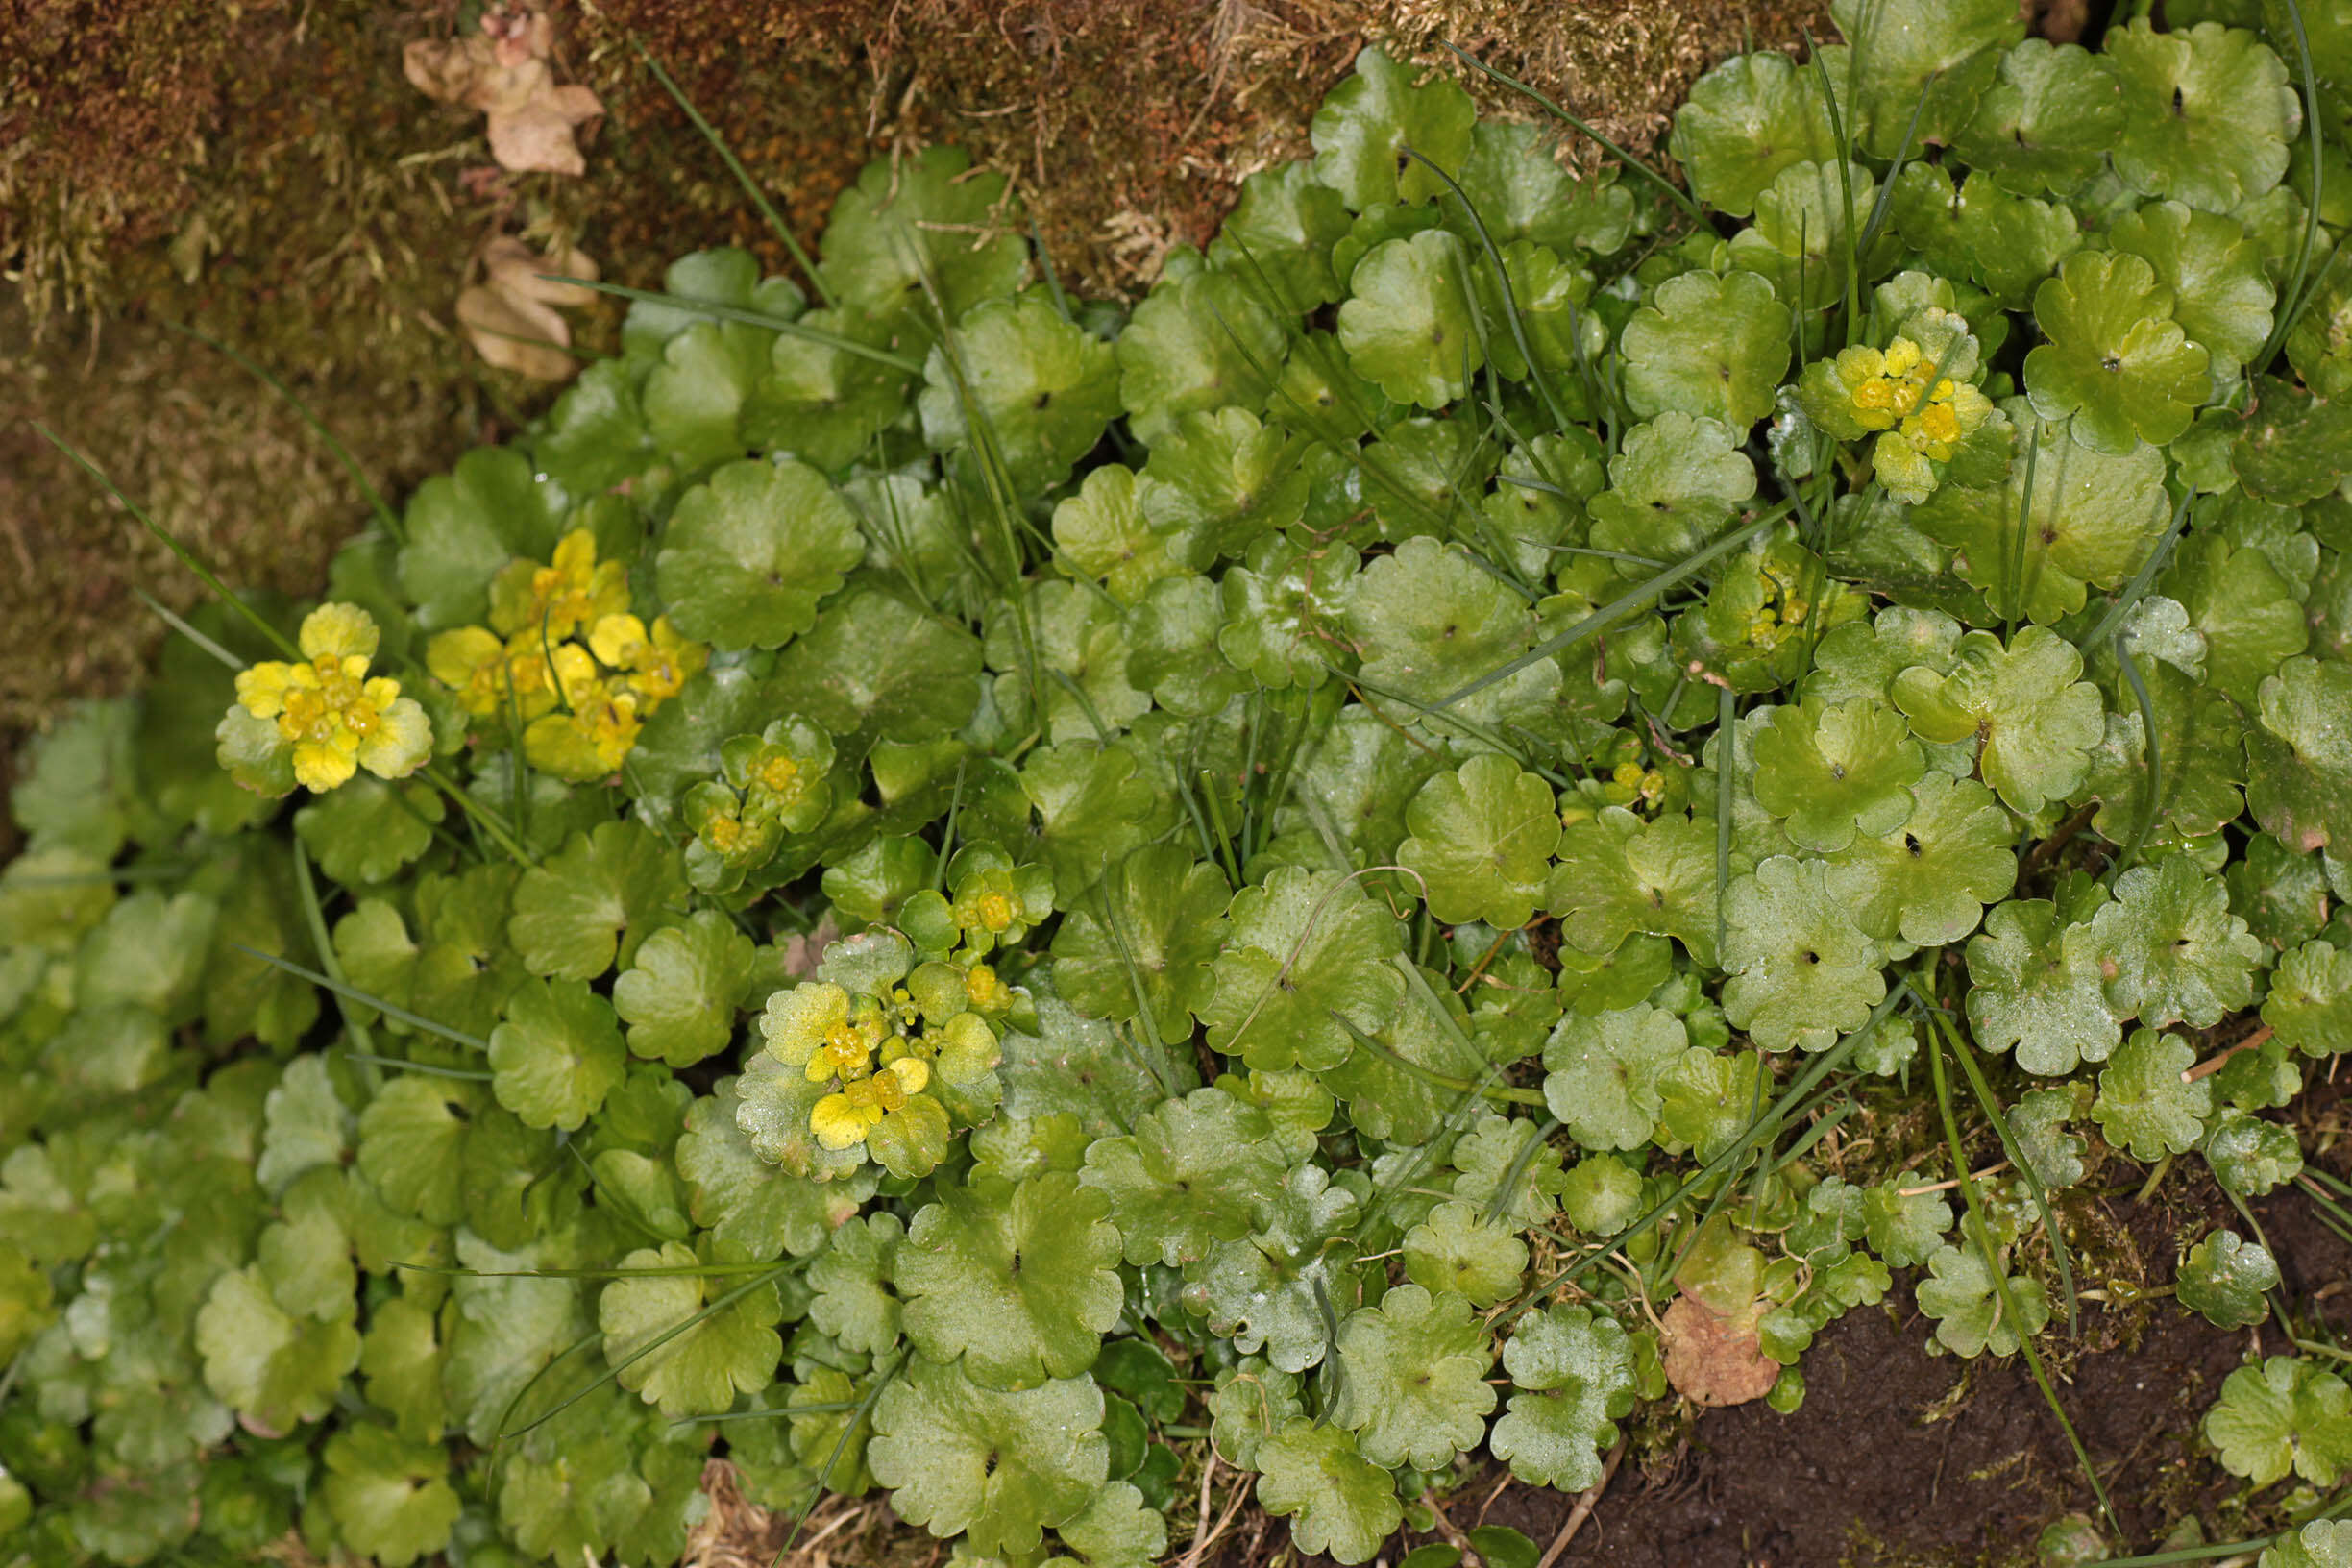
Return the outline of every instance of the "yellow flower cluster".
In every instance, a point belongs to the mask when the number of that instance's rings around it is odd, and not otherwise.
[[[1639,810],[1654,807],[1663,794],[1665,783],[1664,775],[1654,769],[1646,769],[1638,762],[1628,761],[1615,767],[1602,795],[1608,803]]]
[[[1847,348],[1835,357],[1836,380],[1846,388],[1855,419],[1865,429],[1884,432],[1874,450],[1874,466],[1891,495],[1912,504],[1925,500],[1937,483],[1929,462],[1950,462],[1964,439],[1981,426],[1991,410],[1990,401],[1972,384],[1946,377],[1934,379],[1939,366],[1918,343],[1899,335],[1882,351],[1865,346]]]
[[[837,1088],[818,1100],[810,1112],[810,1129],[823,1148],[839,1152],[861,1144],[889,1116],[903,1110],[931,1084],[931,1063],[923,1041],[901,1032],[912,1026],[919,1013],[905,989],[899,987],[887,1004],[869,996],[853,996],[836,985],[815,984],[801,988],[784,1033],[788,1058],[807,1053],[801,1066],[810,1085],[836,1082]]]
[[[999,1060],[996,1036],[976,1011],[959,1009],[968,997],[975,1006],[1010,1004],[1011,992],[987,965],[977,965],[960,974],[950,966],[934,964],[885,995],[853,993],[830,982],[810,982],[772,997],[760,1022],[771,1054],[789,1067],[798,1067],[807,1085],[830,1087],[810,1105],[809,1129],[821,1147],[837,1154],[866,1145],[893,1170],[911,1164],[927,1170],[943,1154],[950,1124],[938,1093],[940,1085],[969,1086],[986,1078]]]
[[[1760,569],[1766,588],[1764,598],[1751,617],[1747,636],[1748,644],[1769,653],[1801,629],[1813,606],[1803,595],[1800,584],[1777,565],[1768,560]]]
[[[467,713],[489,720],[509,717],[524,723],[524,755],[533,768],[576,782],[603,777],[617,771],[634,746],[644,722],[707,663],[708,649],[681,637],[664,616],[649,626],[630,611],[625,563],[598,560],[593,535],[579,528],[559,541],[548,565],[521,558],[502,570],[493,583],[489,624],[443,631],[428,646],[426,662],[434,677],[456,693]]]
[[[295,780],[314,791],[331,790],[350,780],[361,766],[390,780],[410,774],[428,759],[431,745],[431,723],[416,701],[402,697],[398,680],[367,674],[379,641],[379,629],[366,611],[353,605],[330,602],[309,613],[297,637],[303,662],[266,661],[240,671],[235,683],[239,707],[253,719],[274,723],[277,742],[290,748]]]

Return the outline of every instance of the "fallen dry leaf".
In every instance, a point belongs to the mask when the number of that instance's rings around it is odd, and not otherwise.
[[[1663,1366],[1671,1385],[1700,1407],[1723,1407],[1753,1401],[1771,1391],[1781,1367],[1761,1351],[1757,1333],[1758,1313],[1752,1311],[1726,1316],[1692,1295],[1684,1293],[1670,1306],[1662,1321]]]
[[[804,979],[812,975],[821,961],[824,949],[840,938],[841,933],[829,910],[810,933],[791,935],[782,945],[782,970],[792,979]]]
[[[493,366],[545,380],[566,380],[577,371],[576,360],[568,353],[570,327],[556,307],[583,306],[594,299],[593,291],[578,285],[552,282],[540,275],[553,272],[591,280],[598,276],[594,261],[575,248],[554,256],[541,256],[518,239],[503,236],[491,241],[482,254],[485,280],[462,291],[455,311],[476,350]]]
[[[543,11],[533,10],[485,13],[480,32],[457,40],[412,40],[404,50],[404,68],[409,82],[431,98],[484,110],[492,155],[502,167],[518,172],[584,173],[584,162],[576,141],[576,128],[604,112],[597,95],[584,86],[557,86],[548,60],[552,41],[552,24]]]

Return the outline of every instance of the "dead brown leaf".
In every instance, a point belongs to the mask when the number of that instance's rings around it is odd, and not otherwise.
[[[586,168],[575,137],[578,127],[604,112],[600,98],[584,86],[556,84],[548,57],[552,46],[552,24],[543,11],[528,9],[486,12],[479,32],[458,40],[412,40],[404,50],[404,69],[411,84],[432,98],[483,110],[492,154],[501,166],[515,172],[540,171],[577,176]]]
[[[1723,1315],[1694,1295],[1688,1293],[1678,1296],[1664,1314],[1662,1344],[1664,1369],[1672,1387],[1700,1407],[1722,1407],[1751,1402],[1768,1393],[1779,1376],[1780,1366],[1760,1350],[1757,1328],[1760,1314],[1753,1311]]]
[[[520,240],[505,235],[492,240],[481,255],[485,280],[462,291],[455,312],[475,349],[493,366],[543,380],[567,380],[578,367],[569,351],[570,325],[556,307],[583,306],[593,300],[594,292],[580,285],[551,282],[541,274],[555,273],[591,280],[599,276],[594,261],[574,247],[544,257]]]

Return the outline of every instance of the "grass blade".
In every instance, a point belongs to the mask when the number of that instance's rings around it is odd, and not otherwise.
[[[2034,1381],[2058,1422],[2110,1530],[2120,1540],[2124,1531],[2079,1435],[2055,1392],[2034,1340],[2019,1315],[2005,1271],[1992,1242],[1992,1231],[1969,1165],[1952,1103],[1944,1055],[1944,1035],[1952,1028],[1942,1012],[1929,1005],[1929,1011],[1939,1028],[1930,1029],[1930,1063],[1937,1101],[1960,1191],[1976,1231],[1976,1241],[1984,1250],[1987,1266],[2003,1315],[2018,1328],[2018,1340]]]
[[[385,533],[397,543],[406,543],[404,527],[380,491],[373,483],[351,452],[316,415],[279,377],[239,350],[188,325],[165,322],[167,329],[191,338],[227,356],[264,382],[287,404],[328,448],[358,488]]]
[[[148,532],[164,544],[183,564],[198,576],[216,596],[245,618],[272,646],[280,649],[289,660],[300,662],[305,658],[292,640],[225,585],[199,558],[117,487],[91,459],[38,420],[31,420],[32,428],[55,448],[63,453],[119,502]]]
[[[507,1430],[502,1427],[496,1439],[501,1442],[524,1437],[608,1383],[616,1382],[623,1371],[762,1286],[771,1285],[796,1264],[790,1262],[778,1265],[716,1298],[686,1318],[671,1326],[547,1411],[519,1429]]]
[[[2319,280],[2312,280],[2306,291],[2310,261],[2320,222],[2320,206],[2323,189],[2322,132],[2315,71],[2305,24],[2298,0],[2285,0],[2295,44],[2302,86],[2311,174],[2306,221],[2290,283],[2278,296],[2279,310],[2270,334],[2248,367],[2251,372],[2266,367],[2283,346],[2317,290]]]
[[[807,277],[822,305],[832,308],[837,303],[811,257],[721,135],[699,111],[645,44],[633,37],[629,39],[640,60],[686,116],[698,134],[713,147],[773,233]]]
[[[229,943],[237,950],[349,1000],[362,1003],[412,1027],[486,1054],[490,1046],[487,1041],[431,1020],[327,975],[239,943]]]
[[[813,1485],[809,1504],[800,1513],[771,1564],[771,1568],[780,1568],[824,1494],[826,1485],[859,1426],[867,1423],[881,1395],[905,1365],[905,1358],[901,1356],[876,1376],[872,1384],[856,1404],[854,1415],[842,1432]]]
[[[1434,706],[1444,710],[1607,627],[1627,612],[1678,583],[1787,515],[1790,503],[1782,502],[1675,565],[1656,574],[1569,627],[1521,655],[1438,699]]]
[[[1457,180],[1410,146],[1400,146],[1400,153],[1424,166],[1442,183],[1460,205],[1478,237],[1502,298],[1515,346],[1556,429],[1564,431],[1569,423],[1532,352],[1504,260],[1476,208]],[[1474,297],[1470,302],[1474,314],[1478,308]],[[1572,322],[1572,342],[1577,342]]]
[[[2176,506],[2167,530],[2106,614],[2089,634],[2078,643],[2078,649],[2093,649],[2116,633],[2131,610],[2148,589],[2186,527],[2194,492],[2184,487],[2184,492]]]
[[[134,584],[133,591],[167,626],[233,673],[240,673],[247,668],[247,663],[200,631],[143,589]]]
[[[1934,1025],[1947,1033],[1969,1085],[1993,1128],[2011,1165],[2024,1180],[2050,1239],[2066,1298],[2069,1337],[2079,1337],[2079,1320],[2076,1291],[2070,1254],[2043,1182],[2011,1133],[2008,1120],[1964,1037],[1946,1016],[1937,1013]]]
[[[660,304],[678,312],[715,320],[740,323],[796,337],[915,376],[922,375],[923,365],[919,361],[861,343],[850,337],[808,326],[795,320],[766,312],[555,273],[536,274],[545,281],[562,282],[625,299]]]
[[[1707,221],[1706,213],[1695,199],[1655,169],[1616,143],[1594,127],[1525,83],[1477,59],[1449,40],[1440,40],[1458,58],[1493,80],[1519,92],[1604,148],[1623,165],[1641,175],[1703,227]]]
[[[2164,773],[2162,749],[2149,692],[2128,649],[2128,637],[2119,633],[2114,640],[2113,649],[2135,698],[2144,731],[2144,744],[2148,765],[2147,802],[2123,851],[2109,866],[2105,878],[2110,881],[2139,855],[2163,809]]]

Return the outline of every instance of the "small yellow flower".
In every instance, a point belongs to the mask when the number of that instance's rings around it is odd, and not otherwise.
[[[780,752],[762,761],[752,775],[753,782],[759,787],[777,796],[788,796],[793,794],[800,772],[799,765],[792,758]]]
[[[772,994],[759,1022],[769,1052],[786,1066],[803,1066],[824,1047],[834,1027],[849,1022],[851,1011],[849,994],[841,987],[829,982],[810,982]]]
[[[967,995],[972,1010],[984,1012],[995,1011],[1009,1004],[1012,994],[991,967],[984,964],[976,964],[966,974]]]
[[[533,767],[577,783],[617,772],[634,747],[643,725],[631,694],[613,690],[596,674],[586,652],[572,643],[556,649],[555,671],[564,687],[569,712],[544,714],[525,731],[525,755]]]
[[[594,535],[584,527],[567,534],[557,545],[548,565],[526,559],[510,563],[493,582],[490,623],[501,634],[511,637],[527,631],[556,642],[603,616],[626,610],[628,600],[625,562],[597,560]]]
[[[882,1032],[878,1021],[845,1019],[826,1028],[823,1044],[811,1057],[803,1070],[809,1083],[822,1082],[836,1076],[849,1082],[866,1077],[872,1071],[871,1053]]]
[[[746,830],[740,817],[729,815],[714,815],[702,825],[701,836],[713,851],[723,856],[732,853],[743,841]]]
[[[398,680],[366,674],[380,636],[367,612],[349,604],[327,604],[306,617],[297,641],[305,662],[266,661],[240,672],[235,682],[239,705],[254,718],[274,722],[279,739],[291,747],[295,779],[314,792],[332,789],[350,780],[360,766],[386,779],[404,777],[423,765],[430,751],[431,725],[415,700],[402,698]]]
[[[485,626],[468,626],[439,633],[427,648],[426,663],[430,674],[456,693],[465,711],[477,717],[505,717],[511,708],[526,723],[557,706],[554,674],[545,646],[535,631],[520,633],[503,643]]]
[[[663,701],[677,695],[691,677],[708,664],[708,646],[683,639],[666,616],[657,618],[649,631],[634,613],[607,614],[596,622],[588,642],[598,661],[623,674],[621,683],[637,698],[641,712],[649,715]]]

